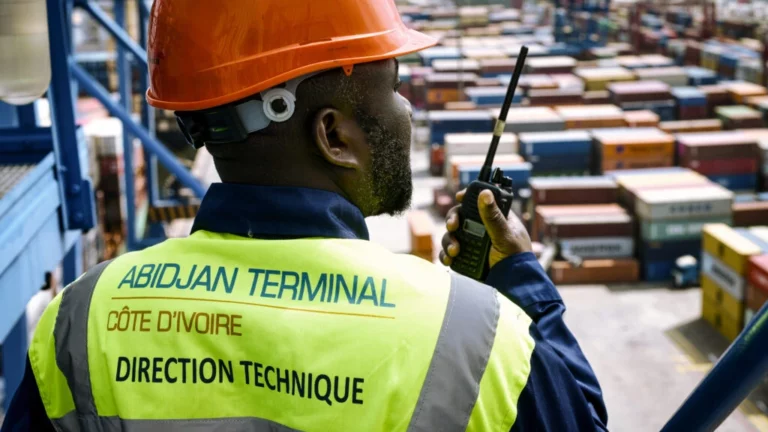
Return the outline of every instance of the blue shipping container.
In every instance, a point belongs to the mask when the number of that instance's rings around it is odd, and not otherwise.
[[[690,255],[700,259],[702,248],[702,240],[698,239],[669,241],[660,242],[656,241],[644,241],[639,245],[638,252],[638,257],[643,261],[652,259],[654,261],[662,261],[675,260],[681,256]]]
[[[707,106],[707,99],[705,93],[694,87],[678,87],[671,89],[671,92],[676,101],[679,106],[687,107],[692,106]]]
[[[654,282],[667,281],[672,279],[672,275],[671,273],[675,265],[675,260],[657,260],[653,261],[641,261],[641,270],[644,281]]]
[[[555,172],[590,172],[592,159],[590,155],[582,156],[566,155],[564,156],[556,156],[536,157],[526,158],[532,165],[532,170],[534,174],[541,173],[546,173],[551,174]]]
[[[479,106],[501,106],[506,95],[507,87],[497,86],[499,87],[467,87],[464,91],[468,98],[474,103]],[[522,102],[523,98],[522,92],[516,92],[513,98],[512,104],[518,104]]]
[[[479,110],[475,111],[429,111],[428,116],[430,144],[444,145],[444,138],[447,133],[464,132],[477,132],[486,133],[492,131],[493,123],[493,117],[490,111],[484,110]]]
[[[688,76],[689,85],[694,86],[708,85],[712,85],[717,84],[718,80],[716,73],[709,69],[704,68],[695,66],[684,67]]]
[[[674,100],[661,100],[659,101],[635,102],[629,102],[621,104],[621,108],[626,111],[639,110],[650,110],[657,114],[660,117],[660,121],[672,121],[676,119],[676,106]]]
[[[433,61],[439,59],[458,59],[462,57],[457,47],[440,47],[436,47],[428,48],[420,52],[419,54],[422,60],[423,65],[427,66],[431,66]]]
[[[504,175],[511,178],[513,182],[513,187],[516,191],[522,188],[527,188],[529,185],[529,180],[531,176],[531,171],[532,167],[530,163],[524,162],[523,163],[505,164],[494,166],[494,168],[500,168],[504,173]],[[464,188],[471,182],[477,179],[480,173],[481,167],[478,166],[474,167],[460,168],[459,173],[459,182],[460,188]]]
[[[757,173],[749,173],[747,174],[723,175],[713,175],[707,176],[710,180],[719,184],[724,187],[733,191],[748,190],[755,190],[757,186]]]
[[[592,139],[590,134],[585,131],[559,131],[555,132],[538,132],[520,133],[518,137],[520,144],[520,154],[525,157],[536,156],[545,157],[557,155],[575,155],[590,156],[592,149]]]

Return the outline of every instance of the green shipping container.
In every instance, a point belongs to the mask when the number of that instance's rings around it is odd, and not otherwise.
[[[653,222],[645,221],[641,223],[641,236],[643,240],[650,241],[658,241],[681,240],[700,238],[702,235],[702,228],[705,224],[718,223],[731,224],[731,216],[722,216],[720,217],[695,219],[680,221],[673,220],[669,221],[662,220]]]

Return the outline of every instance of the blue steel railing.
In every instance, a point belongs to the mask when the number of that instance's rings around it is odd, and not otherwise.
[[[157,179],[157,161],[198,197],[204,196],[205,188],[154,135],[154,111],[143,98],[140,123],[132,119],[132,71],[138,66],[141,88],[147,88],[147,21],[150,11],[148,5],[142,0],[138,1],[139,42],[134,41],[125,30],[125,0],[114,0],[114,21],[96,2],[84,0],[47,0],[51,49],[51,67],[54,72],[51,84],[51,110],[57,124],[61,125],[59,132],[60,140],[76,140],[74,101],[76,90],[74,79],[81,89],[101,102],[111,115],[121,120],[123,124],[123,151],[125,179],[125,195],[127,203],[127,229],[126,244],[129,251],[159,242],[159,238],[140,239],[136,231],[136,195],[133,166],[133,136],[140,140],[144,148],[149,206],[155,205],[159,198]],[[117,42],[118,102],[91,76],[74,60],[70,34],[71,12],[74,6],[85,11],[107,31]],[[72,207],[74,214],[69,218],[76,221],[76,216],[83,214],[85,205],[70,203],[68,198],[67,208]],[[75,190],[68,184],[63,187],[65,191]],[[73,153],[63,158],[76,158],[78,153]]]
[[[768,302],[759,311],[723,355],[714,367],[692,393],[664,427],[662,432],[693,431],[714,431],[762,380],[768,372]]]

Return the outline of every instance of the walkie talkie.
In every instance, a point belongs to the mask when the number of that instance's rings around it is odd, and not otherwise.
[[[491,246],[491,240],[482,221],[477,204],[479,195],[483,190],[490,190],[494,195],[496,203],[506,218],[509,213],[513,198],[512,179],[505,176],[499,168],[492,171],[492,167],[498,144],[505,127],[506,118],[524,65],[528,50],[527,46],[522,46],[518,56],[513,74],[510,81],[500,113],[495,125],[489,150],[477,180],[471,182],[467,188],[459,212],[459,228],[454,234],[460,244],[459,253],[452,261],[451,267],[454,271],[477,280],[484,280],[489,270],[488,257]]]

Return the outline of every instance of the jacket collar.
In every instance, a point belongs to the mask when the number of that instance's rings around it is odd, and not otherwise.
[[[284,239],[314,237],[356,239],[368,240],[369,236],[364,217],[360,210],[340,195],[329,191],[306,188],[261,186],[225,183],[215,183],[210,186],[203,200],[194,221],[192,232],[200,230],[264,239]]]

